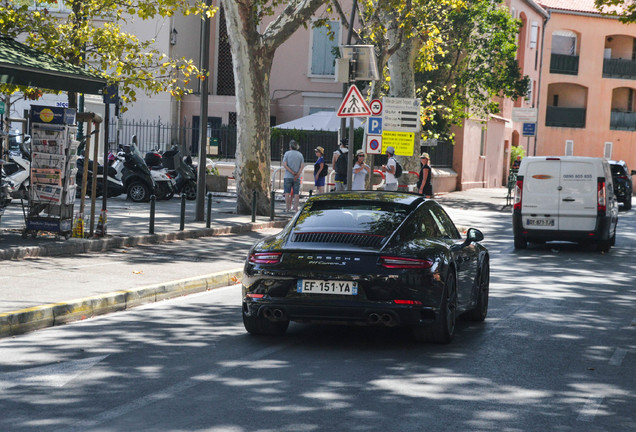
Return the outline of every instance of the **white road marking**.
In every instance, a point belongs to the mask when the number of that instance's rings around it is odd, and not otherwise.
[[[288,348],[291,344],[284,344],[271,347],[258,351],[243,358],[233,361],[231,366],[219,366],[208,372],[191,377],[164,389],[131,401],[101,413],[90,419],[79,421],[69,428],[60,429],[60,432],[82,431],[119,417],[159,401],[175,398],[178,394],[207,381],[214,380],[233,370],[243,366],[247,362],[261,359],[278,351],[284,350]]]
[[[98,363],[109,356],[107,355],[68,361],[62,363],[49,365],[0,374],[0,390],[4,390],[18,386],[38,386],[61,387],[85,371],[91,368]]]
[[[592,422],[604,398],[605,397],[599,396],[592,396],[587,400],[585,405],[577,417],[577,421],[586,422]]]
[[[613,354],[609,361],[609,364],[613,366],[621,366],[623,360],[627,353],[627,350],[626,350],[622,348],[617,348]]]

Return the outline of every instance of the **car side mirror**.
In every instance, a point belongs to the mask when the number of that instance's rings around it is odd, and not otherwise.
[[[481,241],[485,238],[484,237],[483,233],[479,230],[475,228],[469,228],[467,234],[467,242],[477,242]]]
[[[636,175],[636,170],[631,170],[631,174],[632,176]]]

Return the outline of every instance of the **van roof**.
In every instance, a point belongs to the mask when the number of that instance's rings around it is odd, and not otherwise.
[[[585,162],[604,161],[604,159],[596,157],[574,156],[529,156],[523,159],[529,161],[534,160],[551,160],[570,161]]]

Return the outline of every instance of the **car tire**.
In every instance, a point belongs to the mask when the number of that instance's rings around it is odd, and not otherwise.
[[[423,327],[417,327],[413,328],[413,335],[416,340],[422,342],[431,342],[439,344],[447,344],[451,342],[454,335],[457,315],[457,295],[455,275],[451,269],[446,279],[443,297],[439,313],[435,321],[431,326]]]
[[[527,241],[520,236],[516,235],[514,237],[514,248],[517,249],[526,249],[527,247]]]
[[[467,317],[470,321],[480,322],[484,321],[487,315],[489,298],[489,275],[490,271],[488,258],[485,258],[481,265],[477,281],[477,300],[474,308],[466,313]]]
[[[289,320],[271,321],[261,315],[253,314],[255,315],[247,315],[245,306],[243,309],[243,321],[245,329],[251,334],[258,335],[281,336],[285,333],[289,325]]]
[[[185,194],[187,200],[194,200],[196,199],[197,191],[197,185],[195,181],[193,180],[189,180],[184,186],[181,194]]]
[[[128,197],[134,202],[145,202],[149,200],[150,196],[150,192],[148,186],[142,182],[134,182],[129,186],[128,191]]]
[[[632,207],[632,198],[631,193],[626,199],[624,203],[624,210],[630,210]]]
[[[597,251],[604,253],[608,253],[612,246],[612,242],[611,238],[606,240],[602,240],[597,243]]]

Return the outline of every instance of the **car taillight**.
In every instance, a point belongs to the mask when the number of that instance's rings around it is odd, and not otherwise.
[[[625,175],[621,175],[616,177],[619,179],[626,180],[629,178]]]
[[[598,180],[597,193],[597,212],[600,214],[605,214],[606,210],[606,202],[605,181],[600,179]]]
[[[425,269],[429,268],[433,266],[434,262],[430,260],[426,260],[409,258],[394,257],[388,256],[380,256],[380,264],[382,267],[394,269]]]
[[[521,210],[522,202],[523,180],[517,180],[515,185],[514,198],[513,206],[513,210]]]
[[[405,305],[422,305],[422,302],[417,300],[406,300],[396,299],[392,301],[396,304]]]
[[[265,253],[252,253],[249,258],[249,262],[257,264],[276,264],[280,262],[283,253],[275,252],[267,252]]]

